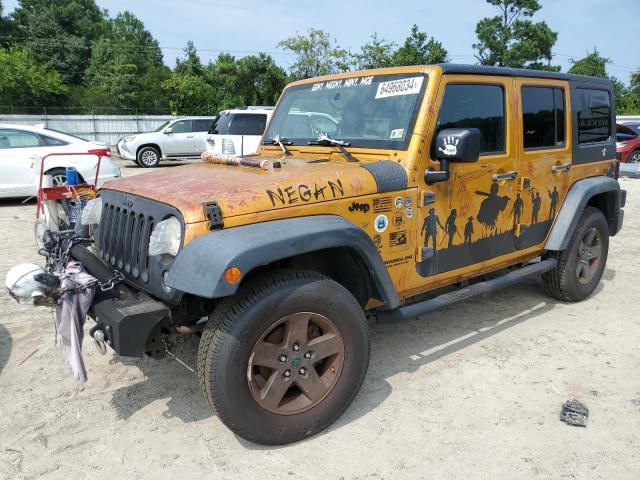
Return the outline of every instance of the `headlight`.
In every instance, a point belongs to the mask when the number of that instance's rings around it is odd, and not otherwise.
[[[158,223],[155,227],[150,238],[148,252],[151,256],[160,255],[166,253],[175,256],[179,251],[181,240],[181,225],[179,220],[175,217],[171,217]]]
[[[134,134],[133,136],[131,136],[125,137],[123,141],[126,143],[133,141],[136,137]]]
[[[92,225],[99,224],[100,222],[102,211],[102,201],[101,197],[98,197],[88,201],[85,206],[82,210],[80,223],[83,225]]]
[[[617,142],[616,145],[617,148],[623,148],[627,146],[627,142]]]

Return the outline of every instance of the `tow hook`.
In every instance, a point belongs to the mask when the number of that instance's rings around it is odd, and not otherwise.
[[[105,355],[107,351],[107,347],[105,341],[105,336],[103,331],[99,329],[93,333],[93,337],[97,351],[102,355]]]

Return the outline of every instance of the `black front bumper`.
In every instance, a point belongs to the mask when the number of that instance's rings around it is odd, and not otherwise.
[[[118,284],[115,288],[106,292],[98,291],[88,314],[96,321],[96,325],[91,329],[91,336],[95,331],[100,330],[104,333],[105,341],[118,355],[129,357],[142,357],[145,352],[155,357],[162,356],[163,348],[160,341],[160,328],[162,324],[170,319],[171,312],[169,307],[163,302],[157,301],[145,293],[132,288],[128,285]],[[83,245],[75,245],[71,252],[73,258],[83,263],[86,270],[100,281],[105,281],[112,275],[112,269]]]

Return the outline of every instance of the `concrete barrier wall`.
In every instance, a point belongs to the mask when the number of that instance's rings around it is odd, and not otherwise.
[[[108,145],[114,145],[123,137],[132,134],[152,131],[167,121],[177,118],[169,115],[47,115],[0,114],[0,124],[10,124],[39,126],[56,130],[86,139],[104,142]]]

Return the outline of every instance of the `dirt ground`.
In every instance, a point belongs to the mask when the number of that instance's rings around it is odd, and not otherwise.
[[[371,364],[361,392],[346,413],[331,428],[303,442],[280,448],[259,447],[234,436],[210,411],[194,374],[172,358],[123,363],[110,353],[100,356],[89,341],[83,346],[90,380],[81,386],[75,384],[55,344],[50,310],[21,306],[4,293],[0,299],[0,478],[89,478],[94,479],[147,478],[231,478],[360,479],[435,478],[640,479],[640,321],[635,294],[640,271],[638,240],[640,236],[640,180],[620,180],[628,194],[624,230],[611,241],[609,261],[602,282],[591,299],[575,305],[549,299],[537,280],[398,325],[372,326]],[[0,204],[0,278],[16,263],[39,260],[32,235],[35,205],[3,200]],[[575,397],[590,407],[587,428],[569,427],[558,420],[562,403]],[[195,367],[196,338],[181,338],[174,347],[177,355],[189,366]],[[125,175],[142,173],[130,163],[123,163]]]

